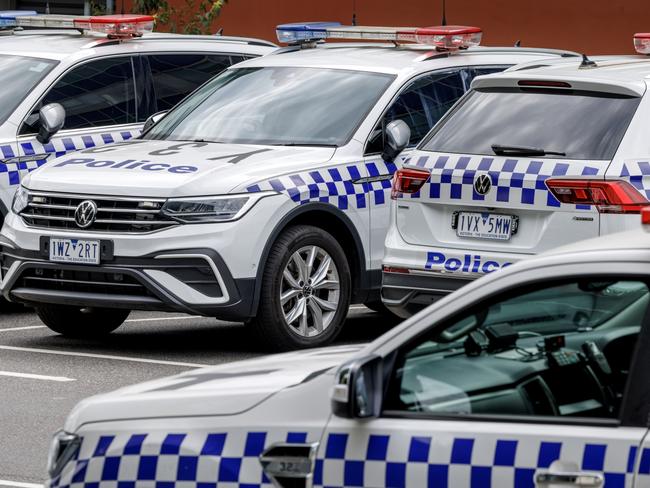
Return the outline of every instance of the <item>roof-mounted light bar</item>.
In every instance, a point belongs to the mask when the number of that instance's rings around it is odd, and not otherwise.
[[[418,43],[432,46],[444,51],[463,49],[479,45],[482,37],[482,30],[476,27],[460,26],[439,26],[419,28],[415,27],[386,27],[364,26],[344,26],[334,22],[313,22],[286,24],[277,26],[276,31],[279,42],[295,45],[314,42],[327,39],[366,40],[385,41],[397,43]]]
[[[650,54],[650,33],[638,33],[634,35],[634,46],[637,53],[644,54]]]
[[[153,32],[154,18],[148,15],[137,15],[133,14],[92,16],[91,17],[60,15],[39,15],[32,11],[0,11],[0,27],[14,27],[69,29],[101,33],[106,35],[110,38],[118,38],[139,37],[146,33]]]

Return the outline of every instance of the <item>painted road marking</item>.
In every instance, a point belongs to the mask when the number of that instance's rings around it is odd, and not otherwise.
[[[42,380],[50,381],[63,382],[75,381],[75,379],[66,377],[42,375],[25,373],[14,372],[4,371],[0,371],[0,376],[6,376],[22,378]]]
[[[45,324],[40,326],[27,326],[8,328],[0,329],[0,332],[6,332],[13,331],[26,330],[33,329],[46,328]]]
[[[33,353],[37,353],[58,355],[82,357],[132,362],[167,365],[174,366],[179,366],[191,368],[200,368],[210,366],[209,364],[204,364],[172,361],[151,359],[123,356],[108,355],[91,353],[87,353],[72,351],[66,351],[45,349],[21,347],[14,346],[0,345],[0,349],[6,350]]]
[[[0,486],[5,486],[19,488],[44,488],[44,484],[34,483],[19,482],[6,480],[0,480]]]

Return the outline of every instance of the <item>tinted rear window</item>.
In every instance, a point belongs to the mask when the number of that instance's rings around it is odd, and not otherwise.
[[[589,92],[551,90],[502,89],[475,91],[471,92],[460,107],[444,121],[424,143],[423,150],[440,152],[494,155],[492,145],[532,147],[566,154],[566,159],[611,159],[615,152],[640,102],[640,98]]]

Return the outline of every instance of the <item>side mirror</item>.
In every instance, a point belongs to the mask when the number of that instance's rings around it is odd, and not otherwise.
[[[38,142],[45,144],[49,143],[53,135],[57,133],[63,126],[65,122],[66,114],[64,107],[60,104],[56,103],[52,103],[44,106],[39,110],[39,131],[37,135]]]
[[[380,413],[383,388],[382,383],[382,366],[383,362],[381,357],[373,355],[346,363],[336,373],[336,381],[331,394],[332,410],[334,415],[345,418],[367,418],[378,417]]]
[[[165,116],[168,112],[169,111],[160,111],[148,117],[145,122],[142,131],[143,133],[150,129],[150,128]]]
[[[387,162],[393,162],[399,153],[409,144],[411,132],[409,126],[403,121],[398,119],[388,123],[385,129],[385,143],[382,155],[382,159]]]

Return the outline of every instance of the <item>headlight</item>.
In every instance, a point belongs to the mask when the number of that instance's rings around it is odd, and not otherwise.
[[[26,208],[29,202],[29,193],[24,187],[20,186],[15,193],[12,205],[12,209],[14,213],[19,214]]]
[[[162,209],[163,213],[177,220],[188,223],[220,222],[236,220],[242,216],[260,199],[270,195],[276,195],[276,192],[259,192],[255,193],[206,197],[192,197],[173,199],[167,200]]]
[[[74,459],[80,446],[81,442],[79,436],[61,430],[55,433],[51,442],[47,465],[48,473],[52,479],[59,475],[67,463]]]

